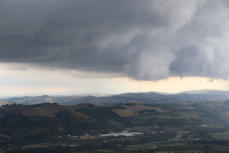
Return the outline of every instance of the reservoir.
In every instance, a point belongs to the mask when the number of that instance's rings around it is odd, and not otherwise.
[[[128,137],[137,135],[141,135],[144,133],[137,132],[133,132],[123,131],[121,132],[114,132],[107,134],[101,134],[100,137],[113,137],[124,136]]]

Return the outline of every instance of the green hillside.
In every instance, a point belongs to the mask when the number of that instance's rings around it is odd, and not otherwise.
[[[7,153],[16,152],[25,152],[32,149],[39,150],[42,148],[49,152],[50,147],[55,150],[67,149],[71,152],[82,150],[82,151],[99,150],[104,147],[107,152],[119,148],[118,146],[126,146],[124,150],[143,150],[149,148],[156,150],[170,149],[174,147],[179,150],[180,144],[185,145],[192,146],[196,143],[200,144],[199,149],[203,148],[206,144],[213,145],[219,141],[223,141],[227,146],[227,140],[229,140],[229,102],[211,102],[203,103],[186,102],[184,103],[147,104],[141,103],[117,104],[112,106],[108,106],[87,104],[83,104],[68,106],[53,104],[21,105],[7,105],[0,107],[0,148]],[[113,137],[101,137],[101,134],[108,134],[114,132],[122,132],[120,131],[138,132],[143,134],[129,137],[125,136]]]

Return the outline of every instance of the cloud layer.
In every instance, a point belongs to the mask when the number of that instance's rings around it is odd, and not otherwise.
[[[22,0],[18,1],[14,0],[0,0],[0,62],[5,63],[21,63],[38,65],[45,68],[49,67],[69,69],[75,69],[79,71],[98,72],[102,72],[128,76],[135,79],[144,80],[157,80],[166,78],[172,76],[201,76],[227,79],[229,75],[229,4],[227,0],[161,0],[98,0],[94,1],[90,0],[70,0],[66,1],[58,0]]]

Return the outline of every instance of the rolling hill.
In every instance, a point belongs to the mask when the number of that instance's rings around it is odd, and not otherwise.
[[[150,104],[153,103],[179,102],[201,102],[222,101],[229,100],[229,91],[206,90],[200,90],[202,91],[192,91],[184,92],[176,94],[169,94],[153,92],[143,93],[128,93],[116,95],[106,96],[50,96],[46,95],[42,96],[26,97],[18,97],[0,100],[0,105],[7,104],[15,104],[13,103],[27,105],[45,103],[57,103],[63,105],[74,105],[84,103],[89,103],[101,105],[109,105],[123,103],[142,102]]]
[[[132,103],[108,105],[79,104],[77,105],[61,105],[53,103],[51,104],[47,103],[32,105],[23,105],[19,104],[5,105],[0,108],[0,147],[5,153],[26,152],[42,152],[41,148],[46,149],[50,149],[57,153],[59,149],[73,149],[73,153],[78,151],[89,152],[103,148],[110,150],[121,148],[133,151],[147,149],[146,144],[158,150],[162,150],[169,146],[180,144],[186,145],[195,144],[202,144],[202,149],[209,144],[215,145],[216,142],[223,141],[227,147],[229,139],[229,101],[223,102],[208,102],[158,103],[149,104],[147,103]],[[125,136],[106,138],[101,137],[102,134],[110,134],[124,131],[142,133],[140,136],[125,137]],[[45,152],[53,152],[51,150]]]

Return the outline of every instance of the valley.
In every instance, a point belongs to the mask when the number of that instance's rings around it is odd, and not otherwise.
[[[151,104],[139,102],[131,103],[108,105],[79,104],[77,105],[62,105],[46,103],[33,105],[23,105],[19,104],[5,105],[0,108],[0,144],[1,152],[5,153],[50,152],[67,152],[71,153],[78,152],[138,152],[177,151],[175,152],[194,150],[202,151],[211,150],[222,151],[229,150],[228,146],[229,142],[229,101],[223,101],[221,102],[209,102],[155,103]]]

